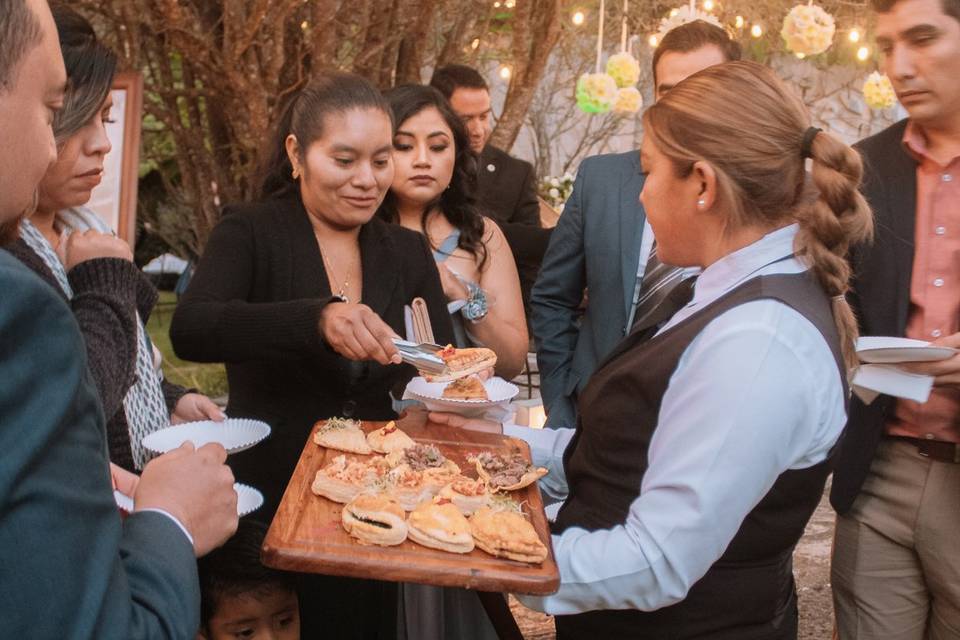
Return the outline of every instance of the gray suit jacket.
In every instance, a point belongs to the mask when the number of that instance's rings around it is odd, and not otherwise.
[[[531,321],[536,342],[543,400],[551,427],[574,426],[577,394],[583,389],[599,362],[625,335],[635,285],[645,213],[638,200],[643,184],[638,151],[589,157],[580,166],[573,190],[553,234],[531,297]],[[590,300],[581,322],[577,323],[578,309],[585,286]]]
[[[83,339],[73,314],[61,296],[7,252],[0,250],[0,427],[0,603],[5,638],[75,639],[194,638],[199,624],[199,588],[192,545],[172,520],[156,512],[136,513],[122,522],[112,496],[103,413],[88,369]]]

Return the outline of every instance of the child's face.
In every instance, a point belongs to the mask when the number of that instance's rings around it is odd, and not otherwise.
[[[297,595],[292,591],[276,588],[262,593],[248,592],[235,595],[221,595],[216,611],[209,621],[207,630],[206,640],[300,640],[300,624]]]

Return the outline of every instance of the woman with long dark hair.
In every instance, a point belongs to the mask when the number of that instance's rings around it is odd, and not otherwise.
[[[223,420],[221,410],[206,397],[164,380],[158,356],[143,326],[157,300],[157,292],[133,264],[130,248],[87,205],[94,187],[101,181],[105,156],[112,150],[106,131],[112,105],[111,89],[117,65],[116,55],[99,41],[88,20],[64,5],[54,5],[53,11],[69,81],[63,108],[54,117],[53,129],[58,148],[58,161],[50,167],[39,186],[36,212],[20,223],[19,240],[9,249],[69,298],[85,338],[91,371],[108,419],[107,430],[111,461],[130,471],[142,469],[147,457],[141,442],[145,435],[174,423],[205,419]],[[121,305],[122,313],[106,304],[113,299]],[[128,321],[136,310],[136,322]]]
[[[178,355],[192,361],[225,362],[230,386],[229,415],[264,420],[274,428],[270,439],[228,459],[238,480],[262,489],[266,504],[254,516],[270,522],[314,423],[336,415],[374,421],[395,418],[389,391],[408,382],[416,371],[402,363],[390,339],[405,332],[404,306],[419,296],[426,300],[436,338],[444,343],[453,339],[440,279],[423,236],[374,217],[393,179],[392,118],[383,97],[369,82],[355,75],[334,73],[317,76],[289,103],[279,123],[266,164],[261,200],[228,208],[211,235],[194,276],[175,313],[170,336]],[[303,598],[304,634],[322,629],[327,637],[394,637],[397,594],[393,584],[318,577],[312,580]]]
[[[422,233],[428,240],[438,267],[453,320],[458,346],[484,345],[498,354],[496,373],[509,380],[523,369],[529,342],[515,262],[501,230],[493,221],[481,215],[475,204],[476,172],[476,155],[470,148],[465,127],[440,92],[429,86],[404,85],[385,93],[397,125],[393,141],[395,173],[392,185],[378,213],[384,219]]]

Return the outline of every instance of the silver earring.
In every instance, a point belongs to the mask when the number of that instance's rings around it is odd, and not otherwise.
[[[705,199],[702,198],[697,201],[698,206],[703,207],[705,204]]]

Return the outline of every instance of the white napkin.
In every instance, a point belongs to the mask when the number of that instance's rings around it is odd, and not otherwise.
[[[856,369],[851,384],[854,392],[864,403],[869,404],[881,393],[922,403],[927,402],[934,380],[932,376],[911,373],[891,364],[863,364]]]

